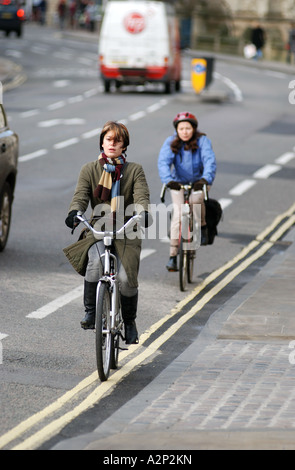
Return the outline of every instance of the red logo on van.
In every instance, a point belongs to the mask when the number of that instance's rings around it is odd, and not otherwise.
[[[144,18],[141,14],[137,13],[132,13],[127,16],[126,17],[124,21],[125,27],[127,31],[133,34],[137,34],[141,32],[142,32],[145,27],[145,22]]]

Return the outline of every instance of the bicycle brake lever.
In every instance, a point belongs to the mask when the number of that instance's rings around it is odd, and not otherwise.
[[[74,232],[77,227],[80,223],[79,219],[77,222],[76,220],[76,222],[73,227],[71,231],[72,236]],[[75,218],[77,220],[76,215]]]
[[[160,199],[163,204],[165,201],[165,194],[167,186],[164,184],[163,184],[160,195]]]

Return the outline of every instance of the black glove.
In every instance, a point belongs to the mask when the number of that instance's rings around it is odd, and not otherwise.
[[[141,217],[141,222],[144,227],[147,228],[152,225],[153,221],[153,218],[151,214],[147,211],[144,211],[140,213]]]
[[[181,184],[177,182],[173,181],[170,181],[166,186],[171,189],[174,190],[180,190],[181,188]]]
[[[203,190],[204,183],[206,185],[208,185],[208,183],[206,179],[202,178],[201,179],[195,182],[193,188],[194,191],[198,191]]]
[[[73,210],[71,211],[70,211],[66,219],[65,218],[65,223],[68,227],[72,229],[76,226],[77,226],[79,222],[78,221],[77,222],[75,218],[78,212],[77,210]]]

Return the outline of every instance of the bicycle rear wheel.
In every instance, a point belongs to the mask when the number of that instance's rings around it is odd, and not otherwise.
[[[111,294],[107,283],[103,282],[99,284],[97,299],[96,314],[96,358],[98,374],[101,381],[105,381],[108,379],[111,365],[112,347],[113,343],[111,329],[111,319],[110,315],[111,307]]]

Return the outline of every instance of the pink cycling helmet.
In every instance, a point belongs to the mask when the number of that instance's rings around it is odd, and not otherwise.
[[[174,119],[173,122],[174,127],[177,128],[177,125],[182,121],[187,121],[191,123],[194,127],[196,127],[198,126],[198,122],[196,117],[192,114],[188,112],[180,112],[182,113],[178,113]]]

